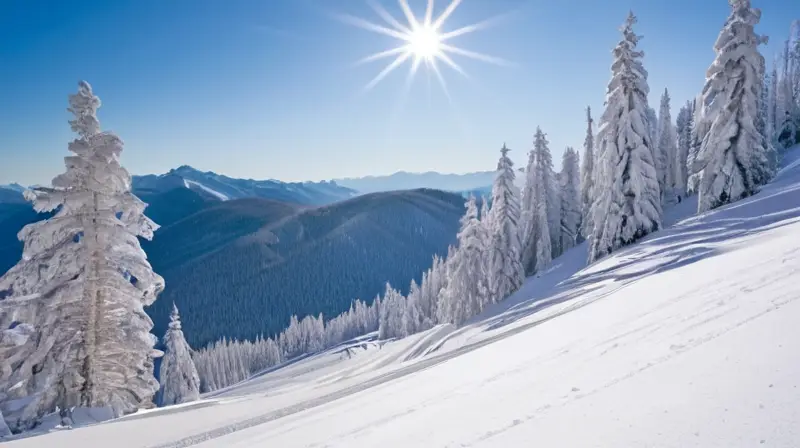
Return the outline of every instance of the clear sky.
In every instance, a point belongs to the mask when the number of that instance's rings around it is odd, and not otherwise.
[[[0,0],[0,182],[45,183],[61,171],[71,135],[67,122],[67,95],[77,90],[77,80],[87,79],[103,102],[99,115],[103,128],[117,132],[126,143],[122,163],[134,174],[161,173],[184,164],[236,177],[311,180],[410,171],[468,172],[494,169],[501,144],[507,142],[517,163],[523,162],[537,125],[547,132],[558,167],[564,146],[580,147],[584,137],[584,107],[590,104],[599,116],[610,74],[611,50],[619,39],[618,29],[630,8],[637,14],[651,90],[650,103],[656,110],[661,92],[668,86],[673,97],[673,118],[679,104],[694,96],[703,85],[705,71],[714,58],[712,46],[730,10],[726,0],[464,0],[444,25],[446,31],[509,12],[492,27],[452,39],[451,44],[510,60],[512,66],[499,66],[455,56],[470,78],[444,67],[452,104],[434,79],[421,69],[405,100],[401,100],[407,64],[365,94],[360,91],[390,60],[354,65],[361,57],[396,46],[396,40],[341,22],[334,14],[351,14],[380,24],[380,17],[361,0]],[[770,61],[800,12],[795,0],[752,0],[764,12],[758,31],[773,40],[761,50]],[[379,0],[396,17],[403,19],[396,0]],[[425,0],[408,0],[419,17],[424,13]],[[437,14],[450,0],[436,0]]]

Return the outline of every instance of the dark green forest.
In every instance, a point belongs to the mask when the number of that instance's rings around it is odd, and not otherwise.
[[[156,335],[165,329],[172,301],[180,307],[187,340],[193,347],[200,347],[223,336],[242,339],[277,333],[287,325],[290,315],[322,314],[332,317],[348,309],[352,300],[358,298],[369,301],[384,290],[387,281],[405,292],[412,278],[419,281],[423,271],[429,267],[434,253],[445,254],[448,245],[454,242],[463,208],[463,200],[459,195],[430,190],[370,194],[317,209],[292,210],[284,204],[258,199],[225,202],[175,223],[145,246],[154,267],[166,280],[167,289],[148,311],[156,323]]]

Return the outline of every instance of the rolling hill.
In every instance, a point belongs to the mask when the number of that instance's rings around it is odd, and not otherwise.
[[[180,307],[187,339],[192,346],[198,347],[224,336],[231,338],[252,338],[259,334],[269,335],[285,327],[291,314],[323,314],[331,317],[345,310],[355,298],[370,300],[383,291],[386,281],[403,290],[429,266],[434,253],[445,253],[448,245],[454,242],[463,208],[463,199],[459,195],[433,190],[416,190],[366,195],[320,208],[305,208],[262,199],[227,201],[210,207],[159,230],[154,241],[144,244],[155,270],[165,277],[167,288],[156,303],[147,310],[156,323],[155,334],[163,333],[173,300]]]

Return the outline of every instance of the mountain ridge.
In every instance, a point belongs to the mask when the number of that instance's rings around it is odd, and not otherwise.
[[[451,173],[441,173],[434,171],[418,172],[398,171],[392,174],[384,175],[371,175],[360,177],[335,178],[330,181],[337,184],[364,193],[369,193],[383,191],[407,190],[421,188],[427,188],[453,192],[467,191],[484,188],[493,183],[495,171],[479,171],[461,174]]]

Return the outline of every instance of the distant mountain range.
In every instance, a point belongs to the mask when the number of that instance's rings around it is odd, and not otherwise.
[[[434,253],[443,254],[454,240],[465,201],[460,194],[427,189],[358,195],[354,190],[331,182],[290,183],[234,179],[181,166],[163,175],[134,176],[134,192],[149,204],[145,213],[161,226],[152,242],[141,242],[155,270],[165,277],[167,288],[158,301],[147,310],[156,324],[155,334],[162,335],[173,300],[180,307],[188,340],[195,348],[224,336],[249,339],[261,333],[268,335],[283,329],[292,313],[333,316],[348,308],[351,300],[359,298],[369,301],[384,290],[385,281],[403,290],[429,266]],[[23,246],[15,236],[24,225],[48,217],[34,212],[18,187],[0,187],[0,276],[19,260]]]
[[[377,192],[400,191],[425,188],[460,193],[465,196],[469,194],[483,195],[490,194],[495,172],[490,171],[461,174],[443,174],[435,172],[413,173],[401,171],[391,175],[335,179],[330,181],[312,182],[284,182],[276,180],[257,180],[232,178],[212,172],[205,172],[185,165],[163,174],[138,175],[133,177],[133,192],[143,198],[150,198],[175,189],[185,189],[194,191],[208,199],[223,201],[245,198],[263,198],[305,205],[324,205],[351,198],[357,195]],[[26,188],[18,184],[0,185],[0,203],[24,202],[21,193]],[[522,186],[522,174],[518,173],[518,184]]]
[[[333,182],[284,182],[273,180],[236,179],[210,172],[203,172],[188,166],[182,166],[165,174],[133,176],[133,192],[141,197],[152,197],[177,189],[191,190],[210,200],[224,201],[245,198],[263,198],[305,205],[323,205],[354,197],[359,193],[347,187],[340,186]],[[0,185],[0,203],[18,203],[25,202],[22,193],[26,188],[18,184]]]
[[[182,166],[160,175],[133,176],[133,189],[136,194],[145,196],[169,191],[178,188],[183,188],[195,191],[205,196],[222,201],[245,198],[263,198],[305,205],[322,205],[354,197],[358,192],[331,182],[302,182],[290,183],[273,180],[236,179],[211,172],[202,172],[188,166]]]
[[[491,171],[469,173],[465,174],[443,174],[435,172],[411,173],[402,171],[390,175],[380,176],[369,176],[358,178],[345,178],[332,180],[337,184],[363,193],[404,190],[423,188],[428,188],[452,192],[460,192],[476,190],[485,188],[493,183],[495,172]]]

